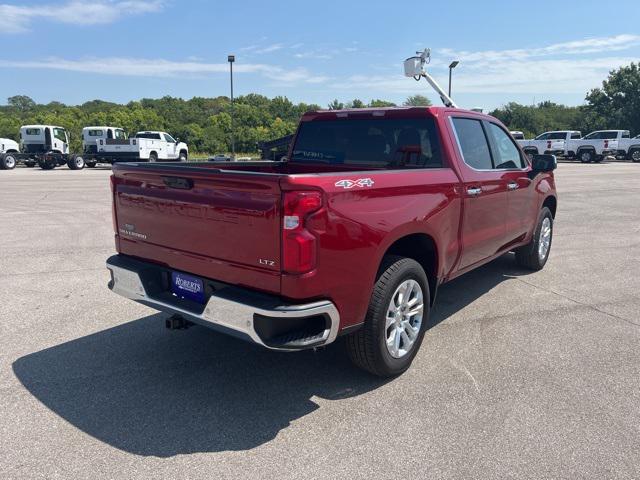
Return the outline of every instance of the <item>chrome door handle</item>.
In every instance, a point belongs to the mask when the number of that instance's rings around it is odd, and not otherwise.
[[[518,184],[513,182],[511,184],[510,182],[507,186],[509,190],[516,190],[518,188]]]
[[[473,196],[478,196],[482,192],[482,188],[478,187],[471,187],[467,188],[467,194]]]

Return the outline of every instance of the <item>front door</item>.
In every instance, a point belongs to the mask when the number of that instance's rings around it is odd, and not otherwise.
[[[528,175],[530,168],[519,149],[510,136],[502,127],[494,123],[486,122],[485,124],[493,154],[495,169],[501,171],[501,177],[507,187],[507,202],[505,228],[505,244],[508,245],[522,240],[531,229],[537,220],[537,216],[532,209],[536,207],[535,198],[536,194],[531,180]]]
[[[464,196],[462,235],[462,255],[458,268],[462,270],[472,266],[496,254],[505,243],[505,225],[507,202],[507,186],[501,171],[494,170],[487,132],[481,120],[473,118],[453,117],[452,121],[461,159],[461,171],[463,179],[463,198]]]
[[[177,158],[178,154],[176,150],[177,146],[177,144],[174,138],[167,134],[164,134],[164,139],[166,142],[166,151],[167,159],[173,159]]]

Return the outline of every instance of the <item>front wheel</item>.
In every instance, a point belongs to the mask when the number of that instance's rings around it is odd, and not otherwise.
[[[640,163],[640,149],[634,149],[630,150],[628,155],[629,155],[630,160],[635,163]]]
[[[594,153],[590,150],[584,150],[579,153],[579,158],[582,163],[589,163],[593,161],[594,159]]]
[[[375,375],[386,377],[399,375],[409,368],[421,345],[429,318],[430,298],[429,286],[425,272],[419,263],[412,259],[396,256],[387,256],[384,260],[381,272],[374,287],[366,317],[363,327],[346,338],[347,351],[353,363],[359,367]]]
[[[15,157],[13,154],[9,153],[3,156],[0,160],[0,168],[8,170],[11,170],[15,168],[17,162]]]
[[[185,152],[181,152],[179,155],[178,161],[181,162],[186,162],[188,158],[186,153]]]
[[[540,217],[532,239],[529,244],[515,250],[516,258],[516,262],[521,266],[535,271],[540,270],[544,267],[548,259],[551,247],[553,232],[553,217],[550,210],[545,206],[541,211]]]

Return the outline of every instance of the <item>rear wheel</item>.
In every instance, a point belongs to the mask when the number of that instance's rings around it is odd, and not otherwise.
[[[68,167],[73,170],[80,170],[84,168],[85,164],[84,158],[80,155],[72,155],[69,159],[67,163]]]
[[[583,150],[579,152],[578,156],[581,162],[584,163],[589,163],[593,161],[595,156],[593,151],[591,150]]]
[[[384,377],[399,375],[408,369],[419,349],[422,342],[429,317],[430,295],[427,277],[421,265],[413,259],[395,256],[388,256],[384,259],[380,274],[374,287],[366,317],[363,327],[346,338],[347,351],[354,364],[372,374]]]
[[[639,163],[640,161],[640,148],[637,148],[630,150],[628,155],[630,160],[635,163]]]
[[[16,164],[17,163],[16,158],[13,154],[9,153],[6,153],[0,160],[0,168],[10,170],[15,168]]]
[[[148,162],[157,162],[158,158],[157,154],[155,152],[151,152],[149,156]]]
[[[553,232],[553,217],[550,210],[545,206],[541,211],[537,226],[530,243],[524,246],[515,250],[517,264],[532,270],[541,270],[547,262],[551,247]]]

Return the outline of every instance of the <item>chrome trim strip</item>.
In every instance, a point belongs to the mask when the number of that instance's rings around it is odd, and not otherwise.
[[[202,314],[195,313],[150,297],[147,293],[137,272],[111,264],[107,262],[107,267],[112,273],[113,280],[111,288],[113,292],[161,311],[180,314],[196,323],[218,330],[222,327],[233,330],[247,336],[254,342],[272,350],[287,351],[300,350],[308,347],[294,348],[285,348],[271,347],[263,342],[254,328],[254,314],[270,317],[288,318],[305,317],[316,315],[327,315],[330,321],[329,327],[324,331],[320,342],[312,344],[308,348],[327,345],[333,342],[336,338],[339,330],[340,318],[338,311],[334,304],[327,300],[303,304],[283,305],[270,309],[266,309],[240,302],[230,298],[225,298],[225,289],[210,296]]]

